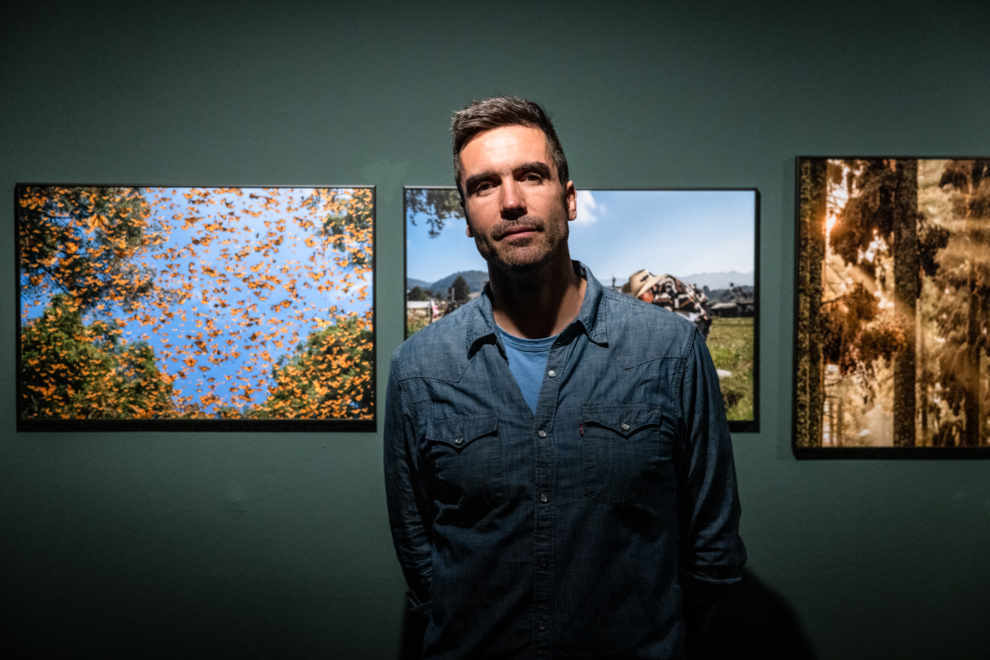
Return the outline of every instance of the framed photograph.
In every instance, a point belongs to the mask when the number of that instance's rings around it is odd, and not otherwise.
[[[20,184],[15,191],[17,263],[17,431],[274,431],[375,431],[375,319],[374,254],[375,194],[374,187],[198,187]]]
[[[990,158],[804,157],[797,160],[797,188],[794,453],[799,458],[990,458]]]
[[[603,286],[660,305],[695,322],[704,336],[718,372],[732,432],[758,432],[759,316],[758,271],[759,193],[756,189],[628,190],[577,190],[578,218],[570,224],[569,246],[572,258],[585,263]],[[464,216],[455,187],[405,187],[404,198],[405,217],[406,337],[480,294],[488,279],[487,264],[465,232]]]

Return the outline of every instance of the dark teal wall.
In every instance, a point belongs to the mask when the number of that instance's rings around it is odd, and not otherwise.
[[[378,186],[378,382],[384,386],[390,354],[402,339],[402,184],[450,184],[448,115],[474,98],[505,91],[531,97],[551,108],[579,187],[756,186],[762,192],[761,280],[762,432],[734,437],[750,568],[794,608],[821,658],[986,658],[990,579],[990,462],[795,462],[790,451],[795,155],[990,155],[990,4],[968,3],[653,3],[615,8],[594,4],[414,3],[156,3],[20,3],[0,20],[0,269],[8,275],[0,291],[0,445],[0,567],[5,641],[53,651],[70,646],[84,655],[173,655],[178,648],[233,656],[390,658],[398,651],[404,587],[387,532],[379,434],[33,434],[15,434],[13,187],[17,181],[202,184],[374,184]]]

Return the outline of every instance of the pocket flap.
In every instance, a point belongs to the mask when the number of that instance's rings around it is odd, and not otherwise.
[[[429,422],[426,434],[426,440],[446,444],[457,449],[463,448],[478,438],[493,434],[497,431],[497,415],[484,414],[486,415],[453,416]]]
[[[582,416],[585,424],[605,427],[627,437],[641,428],[652,425],[659,425],[661,417],[660,408],[635,404],[584,404],[582,408]]]

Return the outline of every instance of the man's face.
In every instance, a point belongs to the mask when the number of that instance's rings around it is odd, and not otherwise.
[[[572,183],[561,186],[542,129],[512,124],[476,134],[461,150],[459,160],[468,236],[474,238],[479,251],[486,260],[514,270],[526,270],[538,267],[547,262],[565,246],[568,236],[567,222],[576,218],[576,193]]]

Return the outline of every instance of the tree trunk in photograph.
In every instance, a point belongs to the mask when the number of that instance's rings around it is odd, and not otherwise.
[[[895,314],[904,333],[906,346],[894,359],[893,444],[897,447],[914,447],[916,442],[916,306],[920,286],[917,222],[918,215],[917,160],[896,160],[897,182],[894,239],[894,284]]]
[[[921,366],[919,381],[919,395],[918,400],[920,407],[920,427],[919,446],[931,446],[928,432],[929,382],[930,377],[927,365],[927,350],[925,342],[924,323],[920,313],[917,320],[917,348],[918,360]]]
[[[840,396],[838,397],[837,412],[838,421],[835,428],[836,429],[833,436],[833,443],[837,446],[843,446],[844,442],[844,417],[843,402],[845,394],[844,387],[840,392]]]
[[[821,304],[822,300],[822,272],[825,255],[826,194],[826,161],[822,159],[805,159],[800,161],[799,239],[798,272],[797,348],[796,381],[796,445],[803,447],[820,447],[822,443],[823,408],[824,392],[823,384]]]
[[[978,401],[981,407],[980,412],[981,417],[986,414],[987,410],[984,406],[987,402],[987,384],[983,377],[988,373],[988,367],[990,363],[985,352],[979,350],[977,358],[979,364],[977,377],[978,391],[979,392]],[[990,446],[990,436],[988,436],[988,424],[982,423],[979,428],[979,446],[985,447]]]
[[[964,365],[965,371],[963,381],[965,385],[964,400],[965,427],[961,445],[973,447],[980,445],[979,420],[980,416],[979,377],[979,367],[980,303],[979,296],[976,292],[976,267],[974,262],[970,267],[969,280],[969,288],[970,292],[968,309],[967,342],[966,359]]]

